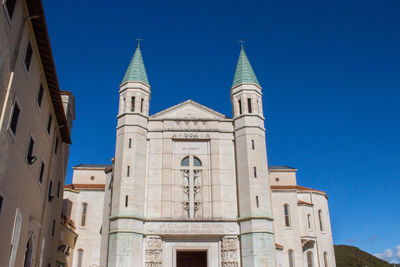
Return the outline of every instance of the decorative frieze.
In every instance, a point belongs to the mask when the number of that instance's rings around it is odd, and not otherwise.
[[[228,237],[224,237],[222,238],[221,247],[221,266],[224,267],[239,267],[240,257],[240,248],[239,241],[237,236],[230,236]]]
[[[148,267],[162,267],[162,241],[161,237],[157,236],[149,236],[151,237],[146,237],[145,246],[146,246],[145,253],[145,266]]]
[[[223,236],[228,235],[236,235],[240,233],[239,229],[239,225],[235,222],[146,222],[144,225],[144,230],[145,234],[152,235],[219,235]]]

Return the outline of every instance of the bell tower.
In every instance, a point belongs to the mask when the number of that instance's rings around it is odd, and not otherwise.
[[[117,131],[111,208],[109,236],[109,243],[108,266],[136,266],[143,261],[143,231],[145,196],[145,186],[147,146],[147,140],[149,105],[150,95],[151,91],[146,72],[141,51],[139,43],[120,86],[119,92],[120,96]]]
[[[231,97],[233,112],[237,177],[237,183],[241,246],[242,266],[251,267],[260,267],[262,266],[275,267],[275,251],[270,187],[269,185],[267,155],[266,149],[265,134],[261,87],[250,64],[242,45],[231,91]]]

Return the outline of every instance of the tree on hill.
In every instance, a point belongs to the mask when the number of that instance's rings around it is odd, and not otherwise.
[[[337,267],[395,267],[399,267],[400,264],[391,264],[353,246],[343,245],[336,245],[334,246],[336,262]]]

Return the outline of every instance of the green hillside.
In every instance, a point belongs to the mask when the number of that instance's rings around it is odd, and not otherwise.
[[[337,267],[395,267],[393,266],[399,267],[400,264],[394,265],[380,259],[366,252],[361,250],[357,247],[344,245],[336,245],[334,246],[336,262]]]

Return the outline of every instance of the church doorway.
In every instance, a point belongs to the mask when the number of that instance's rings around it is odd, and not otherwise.
[[[205,251],[177,251],[177,267],[207,267],[207,252]]]

